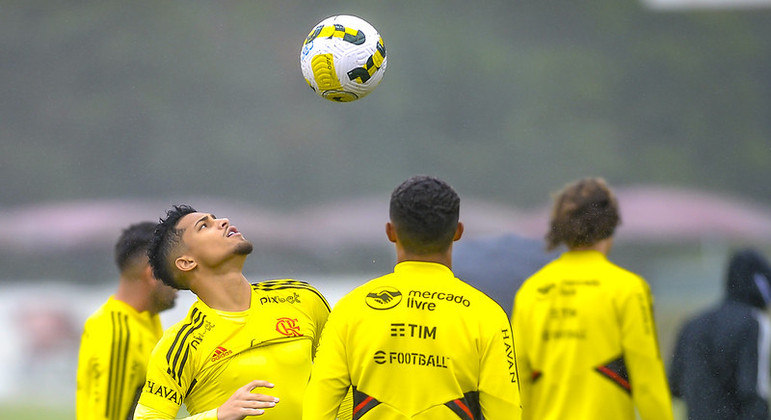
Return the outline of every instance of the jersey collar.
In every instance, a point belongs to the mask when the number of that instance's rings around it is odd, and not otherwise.
[[[454,276],[450,268],[442,264],[433,262],[413,261],[404,261],[397,264],[394,269],[394,272],[397,273],[408,270],[412,272],[417,271],[427,272],[444,273],[451,276]]]

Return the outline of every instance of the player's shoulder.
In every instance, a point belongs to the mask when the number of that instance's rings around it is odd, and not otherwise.
[[[453,287],[450,291],[454,291],[456,296],[452,298],[453,302],[459,303],[460,307],[469,308],[476,306],[471,312],[478,313],[482,310],[488,314],[494,313],[497,315],[500,311],[506,318],[505,311],[497,301],[482,291],[460,279],[456,278],[454,283],[452,283]]]
[[[199,301],[196,301],[189,310],[186,316],[169,327],[165,329],[161,338],[155,346],[153,353],[158,354],[168,359],[168,355],[175,354],[187,354],[190,349],[197,350],[207,333],[213,330],[216,319],[212,315],[209,309]]]
[[[606,284],[617,289],[637,292],[642,291],[649,292],[649,286],[645,279],[642,276],[635,273],[608,260],[604,265],[604,270],[603,275],[609,280]]]
[[[309,283],[301,280],[291,279],[286,279],[275,279],[252,283],[251,286],[253,290],[262,291],[270,291],[292,289],[307,290],[315,292],[319,291]]]
[[[559,280],[564,277],[561,269],[556,261],[552,261],[537,271],[527,278],[516,292],[514,302],[515,310],[527,305],[531,302],[535,301],[547,296],[552,292],[558,289]]]
[[[355,308],[363,304],[368,296],[382,295],[381,297],[387,300],[403,295],[402,289],[398,283],[393,281],[393,274],[388,274],[372,279],[368,280],[356,287],[346,294],[335,304],[335,308],[344,308],[353,306]]]
[[[274,279],[251,284],[252,290],[259,295],[260,303],[289,303],[291,304],[307,302],[309,300],[323,303],[329,310],[329,305],[323,294],[315,287],[309,283],[304,281],[293,279]]]
[[[130,320],[129,313],[125,307],[125,305],[111,298],[110,298],[98,308],[85,320],[85,329],[104,328],[110,328],[113,326],[120,326],[126,329]]]
[[[479,289],[463,280],[456,277],[455,289],[459,292],[481,302],[495,304],[495,300]]]
[[[180,334],[201,328],[205,325],[210,324],[213,318],[209,312],[212,310],[207,307],[199,300],[192,304],[187,313],[184,317],[165,329],[161,342],[172,339]]]

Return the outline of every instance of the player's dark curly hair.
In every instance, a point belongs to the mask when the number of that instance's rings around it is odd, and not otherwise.
[[[450,185],[437,178],[423,175],[418,175],[408,179],[394,189],[391,196],[390,207],[390,219],[402,244],[407,251],[420,255],[424,255],[446,251],[451,245],[458,224],[459,216],[460,198]]]
[[[195,209],[187,205],[176,205],[167,211],[166,217],[159,222],[155,227],[152,241],[147,252],[150,264],[153,271],[153,275],[167,285],[183,290],[187,287],[181,287],[176,280],[170,259],[171,254],[181,240],[182,231],[175,228],[181,218],[188,214],[196,212]]]
[[[122,273],[141,257],[146,261],[147,251],[152,240],[156,224],[152,222],[147,221],[133,224],[124,229],[115,244],[114,251],[114,259],[118,270]]]
[[[574,248],[592,245],[613,235],[616,228],[621,221],[618,204],[615,196],[603,178],[584,178],[567,185],[559,192],[555,196],[550,222],[550,229],[546,236],[547,249],[551,251],[563,243],[569,248]]]

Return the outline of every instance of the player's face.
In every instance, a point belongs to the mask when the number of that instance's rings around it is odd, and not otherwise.
[[[253,248],[252,244],[244,238],[235,226],[231,225],[227,218],[217,218],[211,214],[196,212],[185,215],[178,223],[177,228],[185,230],[181,237],[185,248],[184,253],[189,254],[199,264],[211,267],[215,267],[234,256],[244,256],[250,254]]]

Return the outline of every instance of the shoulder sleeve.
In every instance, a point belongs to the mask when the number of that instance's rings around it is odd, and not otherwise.
[[[304,304],[310,316],[315,327],[312,350],[312,357],[314,359],[319,345],[323,330],[330,314],[330,307],[326,299],[316,288],[305,282],[297,282],[301,284],[297,286],[305,296],[305,300]]]
[[[629,371],[633,399],[643,420],[649,420],[660,419],[664,420],[673,418],[671,398],[663,364],[660,353],[653,313],[653,299],[647,284],[642,278],[632,275],[630,288],[621,294],[619,311],[622,331],[622,345],[625,363]]]
[[[196,360],[194,349],[195,344],[190,335],[203,324],[205,316],[195,308],[186,320],[167,330],[152,352],[148,365],[146,380],[139,399],[139,404],[155,413],[162,413],[165,417],[152,417],[155,418],[175,418],[186,395],[195,384],[194,376]]]
[[[345,353],[344,339],[341,335],[341,324],[345,322],[344,307],[337,305],[330,315],[321,335],[321,339],[312,370],[311,377],[303,401],[303,420],[333,420],[351,385]]]
[[[128,316],[118,311],[105,311],[100,318],[88,319],[81,340],[77,377],[76,410],[78,419],[125,419],[132,408],[134,401],[128,398],[125,390],[129,385],[128,369],[126,365],[130,348],[130,337]]]
[[[479,386],[479,399],[483,414],[485,418],[500,418],[521,419],[521,409],[519,381],[514,343],[511,327],[507,315],[501,307],[491,302],[485,316],[491,323],[494,329],[487,329],[489,336],[480,341],[484,344],[481,352]]]
[[[513,309],[511,324],[513,331],[514,341],[517,346],[516,356],[517,368],[520,380],[519,383],[521,402],[525,406],[528,402],[530,388],[532,384],[533,372],[529,358],[527,356],[527,350],[531,344],[528,341],[527,328],[531,327],[526,320],[526,314],[529,308],[526,296],[522,289],[516,293]]]

